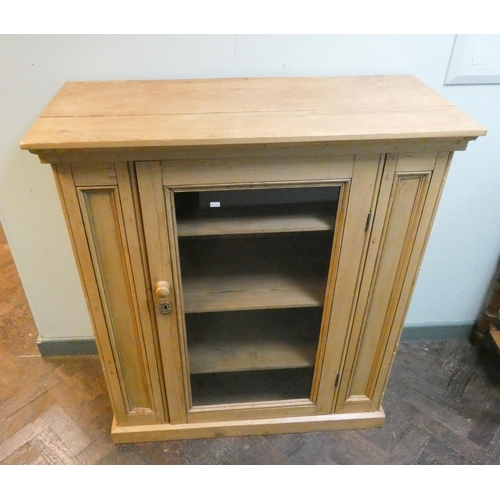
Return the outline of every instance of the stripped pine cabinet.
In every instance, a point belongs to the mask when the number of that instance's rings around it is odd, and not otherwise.
[[[111,432],[115,442],[124,442],[371,427],[383,425],[384,414],[381,403],[416,278],[453,152],[466,149],[468,142],[486,133],[482,127],[412,76],[368,77],[79,82],[65,84],[20,143],[53,167],[115,415]]]

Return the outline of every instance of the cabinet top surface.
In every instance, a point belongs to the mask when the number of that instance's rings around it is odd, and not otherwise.
[[[475,138],[486,133],[484,128],[445,99],[413,76],[365,76],[354,77],[282,78],[251,78],[200,80],[69,82],[64,85],[21,141],[21,148],[28,150],[149,147],[197,145],[280,143],[331,141],[402,140],[430,138]]]

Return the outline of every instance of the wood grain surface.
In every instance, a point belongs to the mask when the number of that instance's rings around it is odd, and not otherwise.
[[[69,82],[60,91],[21,141],[21,148],[33,150],[90,148],[228,144],[286,143],[318,141],[353,141],[434,138],[473,138],[486,133],[485,129],[414,76],[389,76],[298,78],[274,78],[148,81]]]

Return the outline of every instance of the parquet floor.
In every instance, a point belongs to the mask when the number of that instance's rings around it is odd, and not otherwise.
[[[324,432],[203,440],[179,441],[115,446],[108,435],[112,415],[98,359],[93,356],[41,359],[36,348],[37,332],[3,233],[0,228],[0,464],[500,464],[500,357],[493,351],[478,352],[466,341],[403,342],[400,346],[384,402],[387,419],[383,428],[357,431]]]

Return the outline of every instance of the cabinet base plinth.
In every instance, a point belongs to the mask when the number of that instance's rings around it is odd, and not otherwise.
[[[316,416],[263,419],[185,424],[166,424],[135,426],[118,426],[114,420],[110,436],[115,444],[128,443],[206,438],[287,433],[357,429],[381,427],[385,420],[385,413],[381,407],[378,412],[323,415]]]

